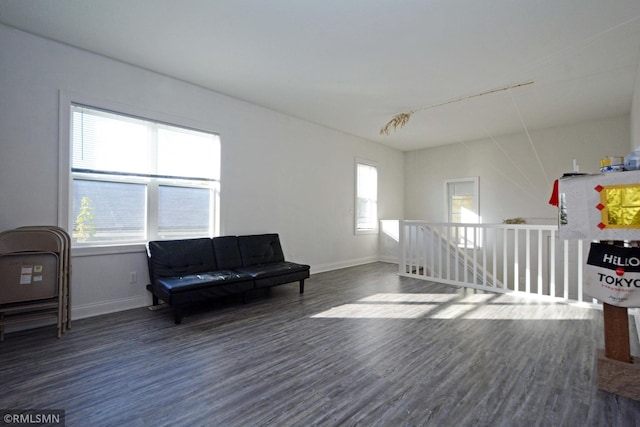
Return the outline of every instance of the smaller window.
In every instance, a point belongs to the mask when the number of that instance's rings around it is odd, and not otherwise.
[[[377,232],[378,228],[377,197],[377,165],[367,162],[367,164],[357,159],[356,164],[356,189],[355,212],[355,234]]]
[[[479,215],[479,182],[478,177],[473,177],[469,178],[451,179],[444,180],[445,192],[445,203],[447,207],[447,222],[458,224],[476,224],[481,223],[481,219]],[[451,234],[450,239],[457,240],[459,247],[480,247],[481,241],[481,228],[465,226],[457,226],[450,229]]]

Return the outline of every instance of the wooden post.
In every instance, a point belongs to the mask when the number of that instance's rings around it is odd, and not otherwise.
[[[630,350],[629,328],[628,311],[626,307],[622,307],[614,306],[603,302],[604,331],[605,345],[605,357],[627,363],[631,363],[632,361]]]
[[[603,390],[636,400],[640,400],[640,364],[638,358],[632,357],[630,353],[629,324],[627,308],[615,306],[603,303],[604,332],[605,336],[605,351],[599,350],[597,362],[598,368],[598,388]]]
[[[630,351],[630,346],[628,310],[624,307],[614,306],[603,302],[604,333],[605,337],[605,357],[627,363],[632,363]],[[608,243],[618,247],[624,247],[624,241],[612,241]]]

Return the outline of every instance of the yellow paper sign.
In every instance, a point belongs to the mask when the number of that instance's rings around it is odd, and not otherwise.
[[[640,228],[640,184],[623,184],[619,185],[603,186],[600,192],[600,205],[597,206],[601,211],[602,221],[602,225],[608,228]]]

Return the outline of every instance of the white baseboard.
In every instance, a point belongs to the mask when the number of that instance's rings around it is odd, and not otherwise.
[[[396,256],[379,256],[377,260],[378,261],[382,262],[395,264],[399,264],[398,257]]]
[[[138,296],[114,300],[104,301],[72,307],[72,320],[74,320],[96,316],[121,311],[147,306],[151,304],[151,296],[149,295]]]
[[[316,265],[312,265],[310,273],[313,274],[336,270],[344,268],[352,267],[371,263],[380,261],[385,262],[397,263],[397,258],[389,261],[384,260],[377,256],[370,256],[372,257],[367,257],[343,261],[335,263],[331,263]]]

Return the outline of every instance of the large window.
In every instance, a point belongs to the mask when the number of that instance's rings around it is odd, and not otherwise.
[[[355,221],[355,228],[356,234],[372,232],[376,232],[378,228],[377,197],[377,188],[378,184],[377,177],[377,168],[375,164],[368,162],[364,162],[360,160],[356,160],[356,198]]]
[[[218,223],[220,176],[220,139],[214,134],[125,115],[72,103],[71,108],[71,210],[69,227],[76,246],[96,246],[139,243],[149,240],[209,236],[218,234]]]

